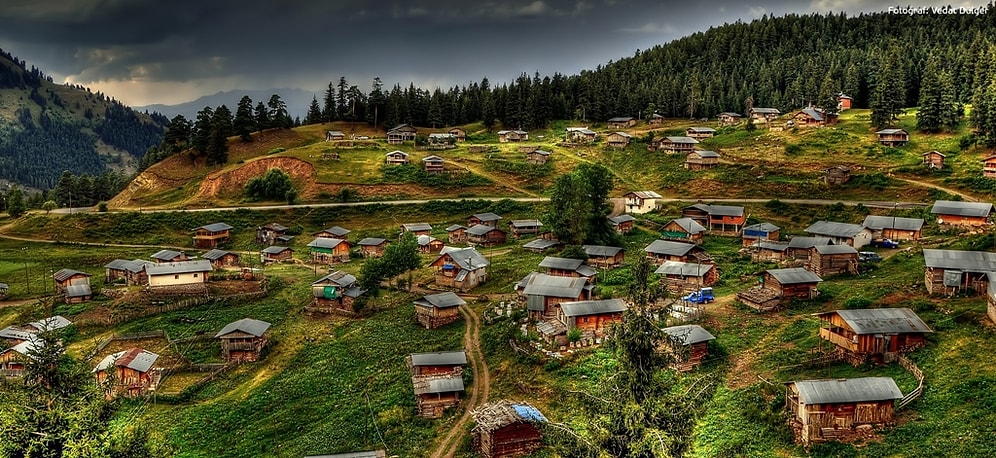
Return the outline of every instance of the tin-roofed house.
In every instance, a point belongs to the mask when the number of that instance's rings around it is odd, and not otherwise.
[[[5,378],[16,378],[23,377],[26,373],[27,366],[31,361],[36,359],[36,353],[44,347],[44,341],[37,338],[22,341],[7,348],[0,347],[0,379]]]
[[[973,291],[980,294],[986,293],[989,287],[991,274],[996,271],[996,253],[976,251],[929,249],[924,248],[923,252],[925,267],[924,283],[929,294],[944,294],[951,295],[964,291]]]
[[[609,299],[561,302],[559,309],[559,320],[565,324],[567,334],[576,329],[581,332],[581,340],[589,342],[593,341],[597,342],[606,335],[610,326],[615,323],[623,322],[623,314],[628,307],[622,299],[614,298]]]
[[[91,274],[72,269],[64,268],[66,269],[61,269],[53,274],[53,278],[55,286],[55,290],[56,294],[64,293],[69,286],[78,285],[90,285],[90,280]]]
[[[848,245],[814,245],[810,250],[809,262],[804,267],[822,277],[846,273],[854,274],[858,274],[858,252],[855,248]]]
[[[937,150],[922,153],[922,164],[926,167],[934,169],[940,169],[944,167],[944,161],[947,156]]]
[[[684,136],[670,136],[662,138],[658,143],[658,150],[668,153],[688,153],[694,150],[696,145],[699,143],[696,139]]]
[[[777,309],[783,302],[792,299],[808,300],[814,298],[818,295],[818,283],[823,281],[820,277],[811,271],[801,268],[770,269],[765,271],[760,278],[760,285],[738,292],[737,298],[746,305],[760,311],[769,311]]]
[[[607,122],[607,128],[612,129],[627,128],[635,126],[637,124],[637,120],[633,117],[612,117]]]
[[[565,136],[568,143],[582,144],[585,143],[594,143],[597,139],[597,133],[585,127],[567,127]]]
[[[608,146],[620,149],[624,148],[629,145],[632,138],[632,136],[625,132],[614,132],[607,135],[606,139]]]
[[[584,278],[562,277],[533,272],[516,285],[521,295],[525,297],[526,307],[531,317],[539,321],[555,321],[559,315],[559,303],[568,302],[590,300],[592,288]]]
[[[349,240],[348,234],[352,232],[347,229],[343,228],[339,226],[334,226],[311,234],[315,237],[322,238],[331,238],[343,240]]]
[[[390,152],[385,155],[385,164],[391,166],[405,165],[409,163],[409,155],[405,152],[398,150]]]
[[[467,227],[460,225],[455,224],[450,226],[445,229],[448,235],[448,243],[466,243],[467,239]]]
[[[98,385],[103,386],[107,397],[113,397],[119,395],[130,397],[143,396],[155,391],[161,377],[161,370],[155,366],[159,355],[135,346],[130,349],[111,354],[102,359],[93,370]]]
[[[696,139],[709,138],[714,136],[717,130],[707,127],[689,127],[685,130],[687,138],[688,137]]]
[[[276,222],[260,226],[256,228],[255,242],[261,245],[278,245],[289,241],[288,237],[293,238],[292,236],[288,236],[287,232],[291,229]]]
[[[582,248],[586,253],[588,257],[586,263],[591,266],[607,269],[615,268],[621,266],[625,258],[625,249],[618,247],[595,245],[583,245]]]
[[[818,245],[832,245],[836,244],[830,238],[826,237],[798,236],[794,236],[789,240],[787,248],[786,255],[791,258],[808,262],[811,252],[811,248]]]
[[[875,309],[853,309],[828,311],[815,314],[820,320],[819,338],[830,342],[853,357],[852,361],[857,364],[863,362],[864,358],[870,357],[878,362],[890,362],[896,353],[909,352],[926,344],[926,333],[932,333],[931,329],[909,308],[879,308]]]
[[[431,224],[425,223],[405,223],[400,226],[402,236],[407,232],[411,232],[415,236],[426,235],[430,235],[432,228]]]
[[[464,391],[463,376],[463,367],[467,362],[465,351],[453,352],[420,353],[410,355],[406,359],[410,372],[420,416],[427,418],[440,418],[446,409],[460,405],[460,393]]]
[[[661,232],[662,238],[666,240],[671,240],[697,244],[702,244],[707,229],[694,220],[686,217],[674,219],[670,221],[662,227]]]
[[[155,289],[174,290],[179,292],[185,290],[198,293],[205,293],[209,275],[214,269],[208,260],[201,259],[199,260],[158,264],[147,266],[146,270],[149,287]]]
[[[223,250],[214,249],[207,252],[200,257],[207,260],[216,268],[221,268],[238,266],[240,262],[240,256],[239,254]]]
[[[504,218],[492,212],[484,212],[471,215],[468,219],[468,227],[472,227],[476,225],[485,225],[491,227],[498,227],[498,221]]]
[[[710,261],[710,257],[706,254],[705,250],[696,244],[672,241],[656,240],[643,249],[647,258],[657,265],[662,265],[665,261],[696,262],[702,263]]]
[[[648,125],[653,126],[661,126],[664,122],[664,117],[658,113],[654,113],[649,116],[647,121]]]
[[[715,235],[732,236],[739,236],[748,217],[744,207],[740,206],[712,205],[699,203],[682,209],[682,216],[690,218],[707,228],[710,233]]]
[[[683,168],[690,170],[695,171],[710,169],[716,167],[719,163],[720,155],[714,151],[700,150],[695,150],[687,153]]]
[[[708,354],[709,341],[714,340],[715,336],[700,326],[692,324],[668,327],[663,329],[668,336],[672,344],[676,346],[680,345],[680,348],[671,347],[666,350],[676,353],[677,359],[674,369],[681,371],[688,371],[702,364]]]
[[[467,363],[466,351],[445,351],[443,352],[415,353],[406,357],[406,363],[412,376],[447,376],[462,375],[464,372],[464,367]]]
[[[742,246],[747,247],[758,241],[778,241],[780,237],[780,227],[770,223],[764,222],[743,227],[742,236]]]
[[[631,191],[623,195],[625,209],[626,213],[637,214],[647,213],[660,207],[658,200],[662,199],[661,195],[653,191]]]
[[[471,247],[461,249],[449,247],[444,247],[439,257],[429,265],[436,269],[435,280],[436,285],[455,289],[460,292],[467,292],[487,280],[487,267],[491,264],[484,256]]]
[[[803,128],[812,127],[823,127],[828,123],[831,117],[826,114],[823,110],[813,107],[807,107],[795,113],[791,119],[794,125],[794,126]]]
[[[221,244],[227,243],[231,238],[231,231],[233,227],[223,222],[219,222],[198,227],[194,229],[193,243],[194,247],[199,248],[210,249],[215,248]]]
[[[260,251],[260,262],[264,264],[288,261],[293,259],[294,249],[284,246],[270,246]]]
[[[892,128],[888,128],[876,132],[879,143],[886,146],[897,147],[905,146],[909,141],[909,133],[903,129]]]
[[[429,149],[436,150],[454,148],[455,144],[458,140],[456,136],[448,132],[446,133],[429,133],[427,141]]]
[[[717,116],[720,126],[733,126],[738,125],[742,117],[739,113],[729,112],[723,112]]]
[[[779,262],[789,258],[788,253],[789,243],[777,241],[759,240],[751,244],[748,248],[753,262],[766,262],[764,261]]]
[[[521,130],[501,130],[497,132],[498,138],[500,143],[513,142],[517,142],[526,141],[529,139],[527,131]]]
[[[55,315],[41,320],[30,322],[24,325],[24,330],[35,333],[48,332],[61,330],[73,325],[72,321],[60,315]]]
[[[518,238],[524,235],[534,234],[538,234],[543,225],[539,220],[533,219],[525,219],[521,220],[513,220],[509,221],[509,228],[514,237]]]
[[[155,262],[144,260],[126,260],[116,259],[105,265],[105,283],[109,283],[122,282],[129,286],[142,285],[147,284],[147,275],[145,270],[146,266],[155,265]]]
[[[922,230],[924,224],[924,220],[919,218],[913,218],[867,215],[862,225],[872,231],[872,236],[873,240],[880,240],[884,239],[917,241],[921,238]]]
[[[473,410],[471,414],[476,423],[472,431],[472,448],[484,458],[516,457],[529,455],[542,447],[542,432],[538,425],[548,421],[535,407],[527,403],[502,400],[487,403]]]
[[[350,261],[350,243],[346,240],[334,238],[318,237],[309,243],[311,262],[318,264],[330,264]]]
[[[996,155],[989,155],[982,159],[982,167],[983,177],[988,178],[996,178]]]
[[[861,225],[847,223],[824,221],[819,221],[806,228],[804,231],[815,236],[826,237],[832,240],[837,245],[844,244],[849,245],[858,250],[872,241],[873,235],[872,230]]]
[[[367,237],[357,242],[361,255],[365,257],[382,257],[387,244],[387,239],[372,237]]]
[[[245,318],[229,324],[222,328],[214,337],[221,340],[222,358],[228,362],[251,362],[259,360],[263,349],[268,341],[266,334],[271,325],[267,322],[250,318]]]
[[[418,251],[424,254],[437,253],[441,251],[445,245],[444,242],[434,237],[427,235],[420,235],[416,237],[416,242],[418,246]]]
[[[182,252],[171,250],[165,249],[157,252],[152,255],[151,256],[156,263],[163,263],[185,261],[190,259]]]
[[[717,282],[719,278],[719,272],[715,265],[711,263],[689,263],[677,261],[666,261],[654,272],[662,276],[660,280],[661,285],[665,287],[671,292],[676,293],[680,293],[696,291],[703,287],[711,286]]]
[[[547,256],[540,262],[539,267],[543,268],[548,275],[577,278],[584,278],[590,283],[594,283],[597,271],[591,267],[584,264],[585,260]]]
[[[991,224],[991,217],[993,210],[993,204],[986,202],[974,202],[954,201],[936,200],[931,209],[931,213],[936,215],[937,223],[941,224],[965,226],[983,226]]]
[[[473,244],[488,247],[502,244],[506,242],[507,238],[507,233],[502,229],[482,224],[478,224],[466,230],[467,238],[467,242]]]
[[[895,402],[904,396],[893,379],[888,377],[866,377],[864,378],[823,380],[801,380],[786,383],[786,409],[790,416],[796,440],[807,447],[812,444],[834,440],[846,440],[859,437],[863,434],[862,429],[870,429],[876,426],[895,424]]]
[[[459,307],[467,303],[453,292],[444,292],[440,293],[427,295],[414,301],[416,319],[422,325],[429,329],[437,328],[459,320],[460,316]]]
[[[753,107],[748,111],[748,115],[754,120],[768,124],[782,114],[778,109],[774,108],[760,107]]]
[[[632,215],[626,214],[620,215],[608,218],[610,224],[616,233],[621,234],[625,234],[631,231],[634,227],[635,219]]]
[[[426,173],[441,173],[445,172],[444,164],[445,160],[437,155],[431,155],[422,159],[423,168]]]
[[[541,165],[546,164],[550,157],[552,153],[544,150],[537,149],[530,152],[526,153],[526,163],[536,165]]]
[[[462,142],[466,141],[467,133],[465,129],[458,127],[454,127],[450,129],[449,128],[448,133],[454,136],[457,142]]]
[[[312,283],[313,303],[307,310],[324,313],[341,313],[349,315],[356,313],[356,300],[366,292],[359,288],[356,277],[350,274],[340,271],[335,271]]]
[[[64,293],[64,299],[67,304],[76,304],[86,302],[92,299],[92,295],[91,286],[88,284],[81,284],[77,285],[71,285],[66,287]]]
[[[417,134],[417,129],[409,124],[399,124],[388,131],[387,134],[388,144],[401,144],[407,141],[414,141]]]

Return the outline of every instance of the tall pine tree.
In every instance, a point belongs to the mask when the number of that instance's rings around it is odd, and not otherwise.
[[[256,130],[256,121],[253,112],[253,106],[251,98],[245,94],[238,103],[237,109],[233,123],[234,132],[245,142],[252,141],[251,133]]]
[[[871,111],[870,119],[873,126],[880,128],[889,127],[903,111],[906,95],[905,76],[902,64],[902,53],[897,43],[893,42],[886,51],[884,55],[879,58],[874,87],[873,87],[869,104]]]

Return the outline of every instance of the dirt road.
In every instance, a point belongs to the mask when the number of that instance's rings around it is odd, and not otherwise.
[[[470,398],[464,405],[464,412],[456,423],[451,427],[449,432],[441,441],[431,456],[435,458],[452,458],[462,442],[461,437],[466,424],[471,420],[471,411],[488,401],[490,389],[490,375],[488,367],[480,347],[480,337],[481,325],[479,316],[470,306],[464,305],[459,308],[464,317],[467,325],[464,340],[465,347],[470,365],[474,375],[474,380]]]

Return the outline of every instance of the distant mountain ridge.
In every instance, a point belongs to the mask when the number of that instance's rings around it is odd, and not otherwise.
[[[308,91],[300,89],[281,88],[280,89],[246,90],[237,90],[221,91],[213,94],[200,97],[192,101],[172,105],[158,104],[131,107],[137,111],[158,112],[169,118],[182,115],[189,120],[195,119],[197,112],[208,106],[214,109],[221,105],[225,105],[234,112],[240,99],[244,96],[249,96],[253,101],[253,105],[261,101],[265,104],[273,94],[278,94],[287,105],[288,111],[292,118],[296,117],[305,118],[309,106],[313,97],[319,97],[320,103],[324,93],[320,91]]]

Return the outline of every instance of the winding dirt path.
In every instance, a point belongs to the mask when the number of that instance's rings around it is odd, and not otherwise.
[[[937,189],[946,192],[950,194],[959,196],[966,201],[971,202],[978,202],[979,199],[963,192],[950,188],[943,187],[932,183],[912,179],[897,177],[892,177],[916,186]]]
[[[459,308],[464,317],[467,325],[464,340],[465,347],[467,352],[468,359],[474,374],[474,383],[469,401],[464,406],[464,412],[458,421],[451,427],[449,432],[441,441],[431,456],[435,458],[453,458],[459,447],[464,427],[471,420],[471,411],[488,401],[490,389],[490,374],[480,346],[480,335],[481,327],[479,315],[470,306],[464,305]]]

